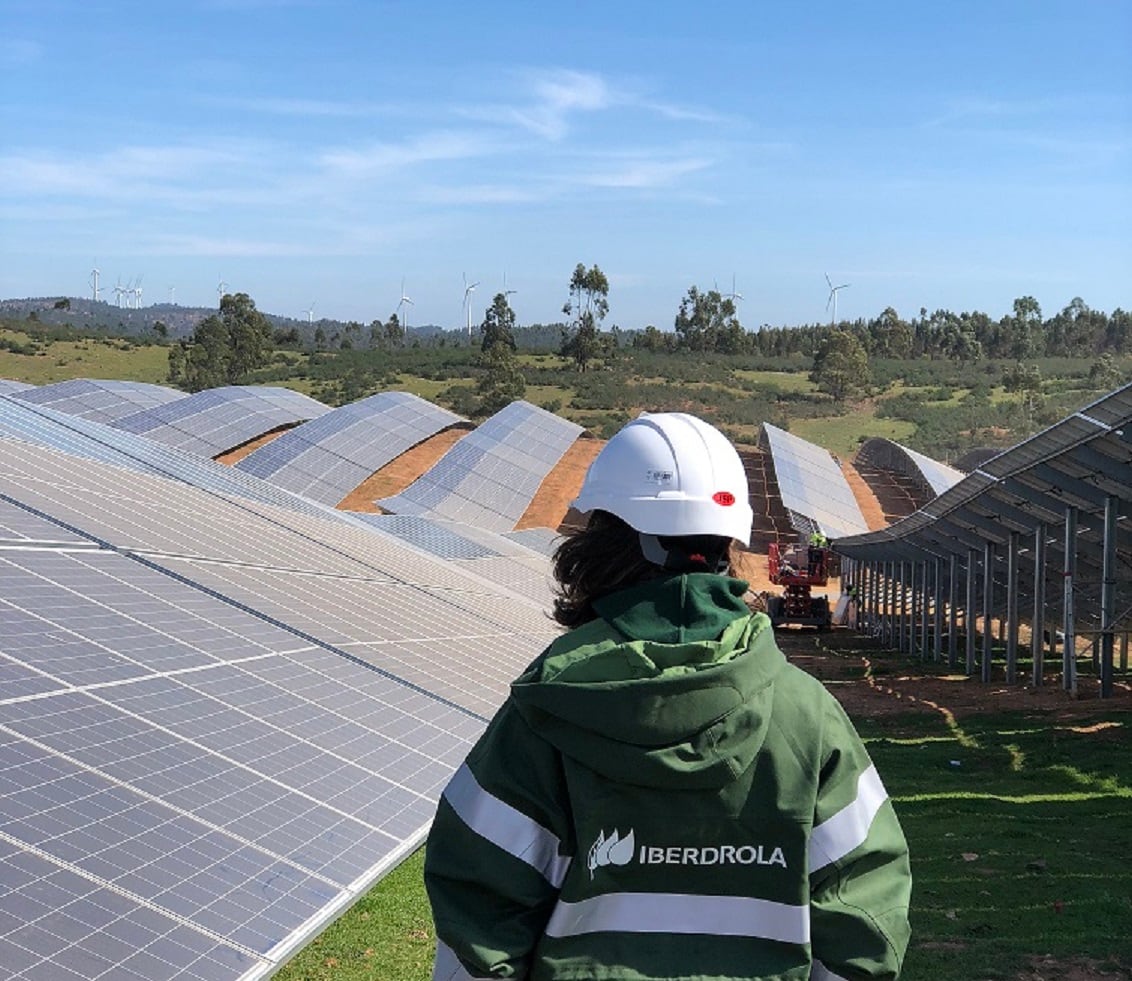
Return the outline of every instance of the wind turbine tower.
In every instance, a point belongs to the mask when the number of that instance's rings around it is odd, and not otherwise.
[[[844,288],[848,288],[851,284],[848,283],[834,286],[827,273],[825,277],[830,290],[826,309],[829,310],[832,306],[831,327],[835,327],[837,320],[837,293]]]
[[[505,298],[518,292],[516,289],[507,289],[507,281],[506,272],[504,272],[503,277],[503,295]]]
[[[412,305],[414,301],[405,293],[404,279],[402,279],[401,296],[397,308],[398,318],[402,329],[407,337],[408,321],[408,313],[407,306]],[[404,308],[404,316],[402,317],[401,312]]]
[[[467,325],[467,333],[470,342],[472,333],[471,324],[471,312],[470,307],[471,299],[471,295],[479,284],[479,281],[469,284],[464,273],[464,305],[466,309]]]
[[[223,297],[224,296],[229,284],[223,281],[222,276],[217,286],[218,302],[218,306],[221,305]]]
[[[92,300],[97,303],[99,299],[100,288],[99,283],[99,279],[100,273],[99,269],[96,267],[92,269],[90,276],[90,281],[92,288]]]
[[[736,301],[744,299],[743,295],[736,291],[736,277],[733,273],[732,291],[724,296],[724,299],[730,299],[734,305],[737,305]]]
[[[313,300],[307,312],[308,318],[308,324],[313,326],[313,314],[315,306],[315,302]]]

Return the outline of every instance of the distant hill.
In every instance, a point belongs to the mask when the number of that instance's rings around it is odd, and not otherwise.
[[[157,322],[164,324],[170,339],[188,338],[201,321],[217,311],[215,307],[192,307],[169,303],[159,303],[137,308],[120,307],[112,303],[77,297],[40,297],[0,300],[0,317],[22,320],[34,314],[39,323],[55,326],[68,326],[83,330],[105,329],[112,333],[133,336],[154,335]],[[272,314],[261,310],[276,329],[295,329],[306,342],[313,343],[314,333],[320,326],[328,337],[344,332],[347,323],[325,318],[314,321]],[[409,327],[410,335],[425,338],[444,333],[453,333],[433,324]]]
[[[156,326],[159,322],[165,326],[165,337],[172,339],[188,339],[203,319],[216,312],[215,307],[192,307],[169,303],[159,303],[137,308],[120,307],[116,304],[79,297],[38,297],[0,300],[0,318],[25,320],[32,316],[42,325],[73,328],[83,332],[103,330],[116,335],[153,337],[160,333]],[[295,331],[305,347],[313,348],[316,331],[321,329],[328,341],[347,336],[347,322],[324,318],[311,322],[305,319],[277,315],[261,310],[276,330]],[[515,330],[516,341],[522,349],[555,350],[560,344],[563,324],[530,324]],[[467,346],[466,333],[463,329],[447,329],[432,324],[410,325],[408,332],[409,338],[424,343],[439,337],[446,338],[451,346]],[[364,324],[354,346],[368,347],[370,324]],[[622,332],[621,343],[626,343],[634,332]],[[479,344],[478,335],[473,342]]]

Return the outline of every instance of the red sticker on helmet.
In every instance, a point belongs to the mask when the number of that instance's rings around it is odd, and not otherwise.
[[[727,491],[718,491],[713,495],[712,500],[722,506],[728,507],[734,505],[736,499],[732,493]]]

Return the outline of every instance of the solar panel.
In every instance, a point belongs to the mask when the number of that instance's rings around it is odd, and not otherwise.
[[[31,384],[13,380],[0,378],[0,395],[10,394],[29,390],[37,387]]]
[[[497,586],[514,592],[535,602],[540,609],[550,613],[553,603],[552,577],[548,553],[529,548],[522,542],[500,534],[463,524],[418,516],[365,514],[358,516],[379,530],[393,535],[432,554],[439,556]]]
[[[114,426],[128,432],[144,435],[159,442],[200,456],[213,457],[281,427],[312,419],[331,411],[329,407],[299,392],[284,388],[248,386],[230,386],[206,390],[176,401],[136,412],[113,421]]]
[[[936,496],[944,492],[962,480],[966,474],[958,470],[889,439],[874,437],[865,441],[858,453],[858,458],[882,469],[893,471],[914,478],[923,484],[926,489]]]
[[[185,393],[163,386],[141,382],[85,379],[71,380],[49,384],[17,393],[15,397],[33,404],[47,406],[64,413],[101,422],[110,422],[150,407],[167,404],[186,397]]]
[[[825,449],[764,422],[762,432],[770,450],[783,505],[789,511],[796,526],[800,525],[795,516],[800,516],[831,539],[867,531],[867,524],[849,485],[837,463]]]
[[[383,509],[398,514],[427,515],[449,519],[499,532],[512,531],[535,496],[542,481],[582,432],[579,426],[520,400],[506,407],[457,443],[428,471],[398,495],[377,502]]]
[[[372,474],[416,444],[453,425],[463,422],[463,418],[414,395],[402,392],[383,392],[333,410],[289,430],[235,464],[237,468],[265,479],[277,485],[330,505],[336,504]]]
[[[110,426],[57,412],[46,407],[34,406],[0,396],[0,439],[8,437],[59,450],[82,458],[110,463],[135,471],[166,476],[215,493],[245,497],[292,510],[321,515],[332,514],[343,520],[351,520],[341,513],[218,463],[164,446],[144,437],[122,432]]]
[[[538,604],[453,563],[443,562],[357,521],[281,509],[264,501],[227,497],[145,472],[134,472],[8,437],[0,459],[0,743],[0,969],[26,977],[242,978],[266,975],[423,839],[440,791],[523,666],[557,631]]]
[[[556,529],[547,528],[531,528],[518,531],[504,533],[503,537],[519,543],[528,548],[551,557],[564,538]]]

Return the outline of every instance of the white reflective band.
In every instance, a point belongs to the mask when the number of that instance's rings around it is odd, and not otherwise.
[[[559,901],[545,929],[547,936],[562,937],[604,931],[634,933],[661,933],[751,937],[798,944],[809,943],[809,908],[748,897],[705,895],[641,893],[611,893],[572,903]]]
[[[840,859],[865,842],[875,815],[888,796],[874,765],[870,766],[858,778],[856,799],[813,829],[810,840],[809,859],[809,869],[811,873]]]
[[[848,981],[843,977],[835,973],[828,969],[825,965],[818,961],[814,961],[811,968],[810,981]]]
[[[560,888],[570,864],[570,858],[558,855],[559,839],[553,833],[510,805],[484,790],[465,762],[456,772],[443,794],[456,813],[468,827],[497,846],[535,869],[555,888]]]
[[[485,978],[488,976],[477,976],[469,974],[451,949],[442,941],[438,940],[436,955],[432,976],[432,981],[476,981],[477,977]]]

